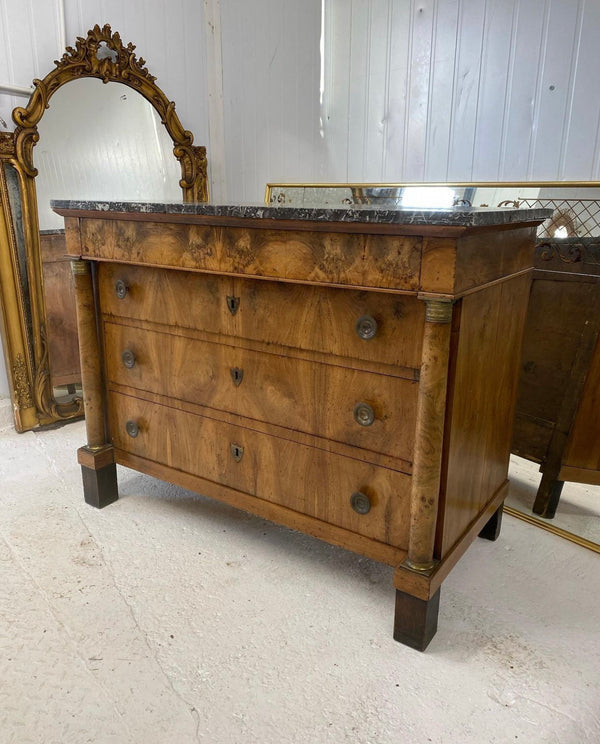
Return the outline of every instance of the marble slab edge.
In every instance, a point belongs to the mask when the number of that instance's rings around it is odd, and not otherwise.
[[[389,208],[378,208],[371,205],[357,205],[350,207],[320,207],[268,206],[261,204],[250,204],[228,205],[199,203],[163,202],[52,200],[51,205],[55,211],[68,210],[95,211],[101,212],[192,215],[246,219],[295,220],[321,222],[348,222],[380,224],[429,225],[469,227],[529,222],[539,223],[550,217],[554,210],[542,208],[525,209],[517,208],[494,208],[458,207],[439,209]]]

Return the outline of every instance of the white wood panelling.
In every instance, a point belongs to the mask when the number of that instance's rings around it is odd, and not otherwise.
[[[159,201],[181,200],[182,194],[179,184],[181,168],[173,153],[172,142],[157,113],[150,103],[125,85],[114,83],[106,85],[95,79],[80,79],[60,88],[51,100],[49,108],[38,125],[40,140],[34,150],[34,163],[39,172],[36,181],[40,230],[64,227],[64,220],[50,209],[50,199],[79,199]],[[66,121],[62,113],[70,110],[70,116]]]
[[[194,132],[196,144],[207,144],[212,194],[223,200],[262,201],[266,181],[600,180],[600,0],[287,0],[64,0],[67,44],[96,24],[110,23],[126,43],[132,41],[168,97],[175,101],[182,123]],[[27,87],[34,77],[45,75],[58,55],[60,28],[59,0],[0,0],[0,82]],[[0,93],[0,128],[12,129],[11,110],[24,99]]]
[[[300,3],[293,0],[229,0],[221,3],[221,13],[225,141],[228,199],[262,201],[266,180],[318,180],[329,175],[324,158],[326,154],[320,132],[320,111],[319,104],[321,8],[320,0],[306,0]]]
[[[225,159],[223,83],[221,16],[221,0],[204,0],[204,12],[207,71],[207,104],[209,124],[210,156],[209,160],[210,186],[209,198],[216,202],[226,201],[227,193]]]

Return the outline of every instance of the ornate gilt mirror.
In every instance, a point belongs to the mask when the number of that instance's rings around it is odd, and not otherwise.
[[[170,197],[190,202],[208,200],[206,150],[193,144],[193,134],[183,128],[172,103],[158,86],[142,58],[137,58],[134,44],[123,44],[118,33],[113,33],[110,26],[95,26],[84,38],[79,37],[43,79],[34,81],[34,89],[26,106],[14,109],[15,132],[0,133],[0,286],[2,337],[16,428],[23,431],[83,415],[82,401],[76,394],[58,398],[56,386],[69,378],[52,373],[51,347],[60,348],[60,343],[52,343],[45,285],[51,283],[52,273],[43,260],[42,243],[52,242],[61,231],[47,205],[50,197],[82,198],[81,183],[93,184],[95,172],[99,183],[110,183],[108,194],[87,189],[86,198],[165,200]],[[96,145],[100,133],[108,140],[118,138],[115,156],[106,158],[106,172],[99,174],[97,168],[86,169],[82,153]],[[76,152],[79,165],[78,185],[67,187],[55,173],[64,157],[56,150],[61,144],[68,147],[71,158]],[[119,187],[119,166],[127,161],[143,165],[135,190]],[[158,183],[158,192],[148,192],[150,182]],[[148,128],[146,138],[140,128],[143,122]],[[61,117],[53,119],[52,114],[60,109]],[[115,118],[115,105],[120,113]]]
[[[600,182],[520,183],[483,183],[325,184],[267,184],[265,202],[300,206],[349,206],[366,203],[386,208],[519,207],[552,207],[553,215],[539,226],[533,262],[532,282],[522,353],[522,362],[512,444],[511,488],[504,507],[507,512],[600,553],[600,303]]]

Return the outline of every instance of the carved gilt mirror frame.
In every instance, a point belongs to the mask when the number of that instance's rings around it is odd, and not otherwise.
[[[13,119],[16,125],[14,132],[0,133],[0,304],[2,324],[2,336],[16,429],[22,431],[84,415],[81,398],[62,404],[55,399],[51,381],[36,188],[33,149],[39,139],[38,125],[55,91],[71,81],[86,77],[99,78],[103,83],[116,82],[128,86],[146,98],[157,112],[173,143],[173,154],[182,167],[180,184],[185,202],[200,202],[208,200],[206,147],[193,145],[193,134],[184,129],[175,111],[175,104],[167,98],[145,66],[145,60],[135,56],[133,43],[125,45],[108,24],[101,28],[97,24],[84,38],[78,37],[74,48],[68,47],[54,68],[42,79],[33,80],[34,89],[26,106],[13,109]]]

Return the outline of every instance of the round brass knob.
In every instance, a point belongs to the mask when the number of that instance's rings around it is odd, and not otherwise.
[[[115,293],[118,299],[124,299],[128,290],[128,286],[123,280],[119,279],[115,283]]]
[[[371,503],[369,497],[365,494],[359,491],[353,493],[350,500],[351,505],[354,511],[361,515],[365,515],[370,511],[371,507]]]
[[[125,427],[128,435],[133,438],[137,437],[139,433],[139,428],[137,422],[130,420],[126,422]]]
[[[134,353],[129,349],[127,349],[122,352],[122,357],[121,355],[123,365],[127,368],[131,369],[135,365],[136,359]]]
[[[372,425],[375,419],[375,414],[373,408],[369,404],[362,402],[358,402],[354,408],[354,419],[360,426],[368,426]]]
[[[355,329],[358,336],[364,340],[369,340],[375,337],[378,328],[376,320],[372,316],[364,315],[359,318],[356,322]]]

